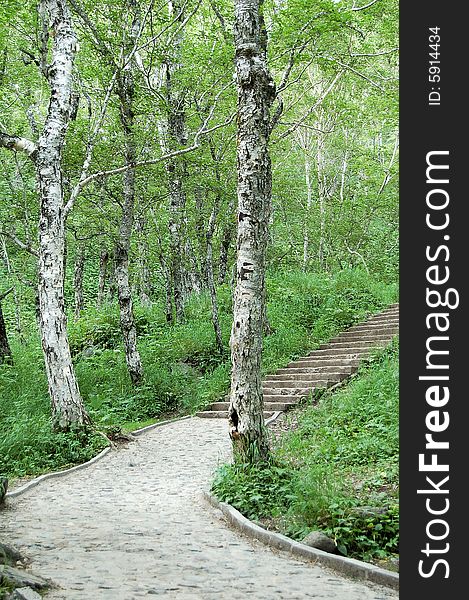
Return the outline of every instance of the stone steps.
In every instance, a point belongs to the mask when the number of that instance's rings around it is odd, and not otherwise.
[[[227,411],[219,410],[206,410],[201,412],[196,413],[196,416],[204,418],[228,418]],[[262,412],[265,420],[270,417],[275,413],[267,411]]]
[[[368,327],[373,326],[382,326],[386,325],[388,326],[395,325],[399,323],[399,314],[391,315],[377,317],[373,318],[366,322]]]
[[[303,390],[313,388],[318,388],[327,387],[338,382],[337,380],[320,379],[314,380],[305,380],[300,377],[296,380],[291,380],[279,381],[264,383],[262,388],[264,394],[277,393],[291,393],[291,391],[296,389]],[[291,390],[288,392],[284,390]]]
[[[283,368],[278,369],[274,374],[267,375],[263,381],[264,418],[267,418],[277,411],[284,411],[298,404],[301,399],[309,396],[314,390],[329,387],[347,378],[356,371],[361,361],[375,350],[387,346],[399,331],[399,305],[395,304],[365,321],[344,331],[306,356],[300,357]],[[228,418],[229,396],[225,396],[224,400],[213,403],[205,410],[197,413],[197,416],[205,418]]]
[[[280,402],[285,403],[290,405],[295,404],[302,398],[306,397],[313,390],[298,391],[298,393],[292,393],[296,390],[289,390],[289,394],[272,393],[272,392],[263,395],[265,405],[268,406],[269,403],[274,402]]]
[[[264,407],[266,408],[266,412],[270,412],[283,411],[287,410],[291,403],[285,402],[268,402],[264,401]],[[216,402],[212,404],[210,408],[214,411],[223,411],[227,413],[229,408],[229,401],[223,402]]]
[[[336,365],[316,366],[301,368],[289,367],[291,368],[281,368],[276,371],[275,374],[267,376],[269,379],[276,378],[295,378],[298,373],[315,376],[319,374],[323,374],[328,377],[331,375],[342,375],[340,374],[351,375],[356,369],[356,367],[347,365],[342,365],[339,359]]]
[[[287,369],[294,368],[313,368],[317,366],[337,366],[341,364],[345,366],[357,367],[360,363],[360,357],[353,355],[345,355],[339,356],[333,354],[311,357],[310,357],[287,364]]]
[[[291,374],[290,373],[269,375],[267,379],[264,380],[263,384],[265,387],[269,387],[275,384],[283,383],[287,384],[286,387],[292,387],[288,384],[300,380],[307,383],[313,382],[322,379],[333,382],[338,382],[350,375],[350,373],[345,371],[339,372],[324,372],[320,373],[314,372],[309,372],[298,368],[297,373]]]
[[[348,355],[348,354],[352,356],[362,354],[369,354],[369,349],[373,346],[369,346],[353,347],[348,346],[342,347],[337,347],[329,346],[312,351],[309,355],[303,357],[299,357],[299,361],[307,360],[307,359],[319,357],[336,357],[340,355]]]
[[[320,350],[327,349],[331,349],[331,350],[347,348],[351,349],[351,350],[363,348],[368,348],[372,346],[378,346],[387,345],[390,339],[370,339],[366,339],[358,340],[349,341],[351,340],[339,341],[330,341],[329,343],[323,344],[319,347]]]
[[[304,379],[300,376],[294,379],[268,380],[263,381],[263,389],[276,388],[283,387],[287,388],[296,387],[300,388],[305,387],[309,387],[313,384],[318,387],[319,386],[323,386],[329,383],[334,383],[338,381],[338,378],[332,379],[328,379],[323,376],[309,379]]]
[[[330,343],[346,341],[365,341],[384,340],[388,341],[390,335],[398,334],[398,328],[391,328],[393,329],[386,330],[380,329],[378,333],[374,333],[368,330],[364,332],[350,332],[344,333],[331,339]]]

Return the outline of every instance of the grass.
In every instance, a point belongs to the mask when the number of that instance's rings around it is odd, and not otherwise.
[[[247,516],[300,541],[312,530],[321,530],[334,540],[340,553],[364,560],[382,559],[398,553],[398,347],[396,343],[363,366],[348,386],[335,393],[326,393],[315,406],[307,406],[296,417],[294,430],[284,432],[273,439],[274,456],[272,465],[252,467],[248,465],[226,465],[219,470],[212,489],[219,499],[230,503]]]
[[[187,320],[185,324],[172,326],[166,324],[163,306],[156,303],[150,308],[136,307],[140,351],[145,373],[143,384],[137,390],[132,387],[127,373],[120,335],[118,312],[114,305],[97,310],[89,307],[78,321],[69,323],[69,338],[81,392],[94,423],[101,430],[120,428],[128,431],[174,415],[190,414],[223,397],[228,392],[230,371],[228,346],[232,314],[231,291],[227,285],[217,289],[225,350],[221,356],[217,351],[211,322],[209,298],[204,294],[192,297],[186,306]],[[263,357],[264,373],[270,372],[322,343],[343,329],[396,300],[397,292],[396,286],[373,281],[364,271],[341,271],[335,275],[294,272],[270,274],[267,280],[268,317],[275,332],[265,339]],[[53,434],[50,425],[50,409],[43,359],[35,325],[31,322],[25,345],[11,337],[14,366],[0,365],[0,475],[11,477],[29,476],[85,461],[97,453],[106,442],[100,435]]]

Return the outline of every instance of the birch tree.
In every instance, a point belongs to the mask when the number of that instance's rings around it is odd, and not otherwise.
[[[262,12],[262,0],[235,0],[235,22],[234,26],[236,79],[238,98],[237,196],[238,200],[237,218],[238,222],[237,239],[236,287],[234,294],[234,310],[230,344],[231,348],[232,367],[229,418],[230,433],[235,457],[242,462],[269,459],[269,450],[263,415],[263,400],[261,384],[261,363],[264,304],[265,274],[265,253],[270,212],[272,176],[268,147],[270,128],[270,108],[275,96],[275,86],[267,66],[266,51],[267,41]]]
[[[3,363],[7,363],[12,364],[13,362],[11,349],[9,343],[3,312],[2,307],[2,302],[7,295],[13,291],[13,288],[10,289],[0,295],[0,365]]]
[[[66,0],[42,0],[39,5],[39,14],[43,24],[43,54],[41,59],[42,71],[50,86],[50,98],[44,125],[37,144],[30,140],[3,132],[0,135],[0,145],[10,150],[24,152],[34,161],[40,203],[38,265],[40,320],[41,338],[52,408],[52,420],[56,428],[66,430],[75,425],[82,426],[90,422],[81,397],[72,361],[67,335],[67,322],[64,307],[64,274],[65,228],[64,194],[61,161],[65,138],[71,115],[72,74],[77,42]],[[47,48],[49,39],[53,39],[50,64],[47,64]]]
[[[137,333],[133,310],[133,304],[129,273],[129,260],[130,244],[134,221],[135,197],[135,169],[131,167],[124,172],[124,179],[122,213],[119,229],[119,235],[115,250],[115,278],[120,311],[120,320],[124,343],[126,362],[130,378],[134,385],[140,384],[143,376],[143,368],[139,352],[137,348]],[[135,83],[134,61],[130,57],[139,36],[140,28],[140,19],[138,3],[134,0],[129,0],[129,8],[131,12],[132,21],[129,32],[126,53],[129,63],[128,67],[120,72],[117,79],[117,92],[120,103],[120,119],[125,138],[125,160],[127,165],[131,166],[136,162],[135,121],[134,97],[136,92]]]
[[[74,284],[74,316],[75,320],[79,319],[84,307],[83,286],[83,282],[85,262],[85,249],[84,244],[77,243],[74,268],[74,276],[73,280]]]
[[[114,278],[119,306],[121,328],[127,367],[131,381],[135,385],[141,384],[143,376],[143,367],[137,345],[137,334],[133,309],[133,302],[129,271],[129,259],[131,239],[134,225],[135,197],[135,166],[137,154],[135,131],[135,113],[134,100],[136,93],[136,75],[135,62],[136,46],[141,35],[141,26],[140,7],[137,0],[125,0],[125,6],[128,10],[130,22],[122,31],[123,41],[118,57],[114,56],[114,52],[101,36],[95,24],[77,0],[71,0],[71,4],[89,33],[97,50],[103,58],[106,64],[113,69],[114,73],[108,95],[114,87],[119,103],[119,112],[120,122],[124,136],[124,150],[125,168],[123,172],[123,200],[121,204],[121,214],[117,239],[114,251]]]
[[[187,145],[187,135],[184,105],[184,91],[178,90],[175,82],[180,68],[180,54],[183,41],[185,18],[185,3],[177,0],[168,3],[169,18],[176,23],[176,30],[169,35],[165,55],[158,73],[158,85],[165,100],[166,113],[158,122],[158,127],[162,152],[167,154],[179,147]],[[185,260],[186,255],[184,241],[186,193],[184,188],[185,168],[184,159],[173,158],[166,161],[164,166],[167,174],[169,201],[169,228],[171,255],[171,275],[176,321],[183,322],[185,318],[184,306],[186,291],[185,281],[186,277]]]
[[[103,304],[105,297],[105,293],[106,285],[108,274],[109,252],[107,249],[103,248],[100,253],[99,266],[99,272],[98,285],[97,298],[96,302],[98,309]]]

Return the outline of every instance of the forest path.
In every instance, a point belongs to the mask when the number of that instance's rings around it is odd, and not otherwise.
[[[132,600],[138,598],[158,596],[170,599],[275,599],[332,598],[336,600],[373,600],[398,599],[398,592],[366,582],[352,581],[322,567],[301,561],[246,538],[229,528],[220,517],[220,513],[208,505],[202,495],[202,490],[207,489],[215,468],[230,459],[230,445],[226,420],[208,420],[194,417],[158,427],[144,434],[125,448],[110,453],[89,467],[60,478],[46,480],[31,491],[9,500],[1,515],[4,538],[19,547],[30,558],[35,574],[52,579],[59,587],[46,594],[52,600]]]

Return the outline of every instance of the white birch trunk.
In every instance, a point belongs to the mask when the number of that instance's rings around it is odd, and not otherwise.
[[[340,190],[339,195],[341,203],[343,204],[345,197],[344,195],[345,187],[346,174],[348,166],[348,132],[346,128],[344,131],[344,135],[345,147],[343,160],[342,164],[341,177]]]
[[[185,197],[180,178],[176,172],[178,166],[172,159],[165,164],[165,166],[169,181],[169,193],[170,197],[169,214],[170,251],[171,255],[171,275],[176,318],[176,322],[181,323],[185,321],[185,313],[184,308],[185,300],[184,277],[184,262],[185,248],[182,239],[182,234],[183,214],[185,207]]]
[[[105,296],[105,291],[107,276],[107,272],[109,260],[109,252],[106,250],[102,250],[100,255],[99,276],[98,285],[97,304],[98,308],[103,304]]]
[[[220,201],[219,195],[217,194],[210,216],[208,228],[205,235],[206,241],[205,275],[211,302],[212,314],[212,320],[218,352],[223,355],[223,344],[221,328],[219,318],[219,313],[217,296],[214,278],[213,263],[213,237],[215,229],[216,218],[219,211]]]
[[[233,236],[233,224],[229,223],[224,229],[220,246],[220,251],[218,265],[218,283],[221,284],[225,283],[227,273],[229,252]]]
[[[84,307],[83,286],[83,282],[85,259],[85,251],[83,246],[79,245],[76,250],[74,270],[74,298],[75,302],[74,307],[74,316],[75,320],[79,319]]]
[[[22,325],[21,318],[21,312],[20,301],[17,289],[15,285],[13,292],[14,297],[15,313],[15,317],[16,331],[21,342],[21,344],[25,342]],[[2,251],[5,265],[7,272],[10,276],[13,274],[13,270],[11,264],[4,236],[1,236],[2,242]]]
[[[2,301],[7,294],[14,290],[10,289],[0,297],[0,365],[4,363],[13,364],[12,354],[8,339],[7,331],[2,308]]]
[[[40,325],[47,377],[52,406],[52,418],[55,427],[64,430],[74,425],[82,425],[90,423],[79,390],[72,362],[67,336],[67,327],[64,306],[64,262],[65,240],[61,164],[62,150],[70,114],[73,63],[76,50],[76,40],[67,6],[64,0],[44,0],[43,4],[54,36],[51,64],[48,68],[48,77],[51,90],[50,101],[43,131],[37,145],[36,167],[40,198],[39,241],[39,285]]]
[[[184,243],[186,198],[183,182],[185,175],[184,159],[175,159],[166,160],[164,165],[167,176],[169,199],[169,222],[170,250],[171,262],[170,266],[176,322],[182,323],[186,319],[184,310],[187,282],[192,286],[186,265],[187,255],[186,247]],[[180,67],[179,62],[179,55],[184,33],[182,26],[178,33],[169,40],[166,57],[159,70],[158,76],[159,86],[165,98],[166,106],[166,116],[158,122],[158,128],[161,148],[164,154],[171,152],[187,143],[187,137],[184,107],[184,97],[175,90],[174,79]],[[185,4],[180,0],[174,0],[168,4],[169,15],[175,22],[178,28],[184,22],[185,14]]]
[[[138,258],[137,286],[140,302],[144,306],[151,306],[150,291],[150,273],[148,265],[148,252],[149,254],[148,244],[145,231],[145,221],[144,217],[141,213],[136,220],[136,226]]]
[[[235,458],[243,462],[269,459],[268,442],[264,424],[261,379],[261,367],[265,265],[265,257],[271,197],[271,164],[268,150],[270,109],[275,93],[275,87],[266,65],[266,43],[265,30],[260,10],[261,0],[235,0],[235,58],[238,99],[238,143],[237,152],[238,174],[238,216],[236,286],[234,296],[234,313],[230,344],[231,348],[232,365],[229,424]]]
[[[311,173],[311,169],[310,158],[307,150],[305,150],[305,179],[307,191],[307,196],[306,213],[304,227],[303,254],[303,269],[305,272],[308,270],[309,262],[309,217],[312,205],[312,194]]]
[[[115,278],[120,314],[120,321],[123,338],[126,362],[131,382],[136,386],[141,383],[143,376],[143,368],[140,355],[137,346],[137,334],[133,310],[133,304],[129,273],[129,261],[130,245],[134,219],[135,195],[135,168],[127,168],[124,174],[123,191],[123,201],[119,233],[115,251]],[[125,159],[127,166],[136,163],[136,151],[134,133],[134,115],[133,100],[135,92],[134,73],[135,64],[133,58],[127,68],[119,73],[117,80],[117,91],[120,103],[120,118],[125,138]],[[134,46],[139,28],[139,14],[137,2],[133,1],[129,5],[133,12],[133,22],[126,51],[131,52]]]
[[[115,279],[120,312],[120,321],[124,344],[126,362],[130,378],[134,385],[140,385],[143,375],[143,369],[139,352],[137,348],[137,335],[135,321],[133,313],[133,305],[129,274],[129,256],[131,236],[133,227],[135,192],[135,169],[129,168],[124,175],[124,198],[118,239],[115,252]],[[122,118],[126,139],[126,160],[127,164],[135,163],[135,149],[132,128],[133,113],[128,106],[123,106],[122,111]]]
[[[325,225],[325,211],[326,187],[324,169],[324,146],[325,142],[324,135],[321,130],[324,125],[322,119],[318,119],[318,127],[319,129],[317,137],[317,155],[316,159],[317,165],[318,201],[319,202],[320,222],[318,257],[320,268],[323,269],[324,265],[324,247]]]

